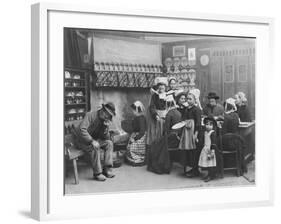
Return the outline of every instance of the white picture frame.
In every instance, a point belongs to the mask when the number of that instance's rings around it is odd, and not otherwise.
[[[261,91],[270,88],[270,79],[262,74],[273,74],[269,59],[273,58],[273,19],[269,18],[209,14],[182,12],[154,11],[99,8],[89,6],[43,3],[32,5],[32,152],[32,163],[31,174],[32,178],[31,191],[31,214],[34,219],[41,220],[61,219],[108,216],[161,212],[179,212],[189,210],[217,208],[227,208],[272,205],[274,196],[273,191],[273,142],[269,141],[270,135],[265,135],[263,130],[270,130],[270,123],[265,118],[270,116],[270,110],[264,109],[272,106]],[[97,195],[87,195],[65,196],[63,192],[63,165],[62,161],[63,155],[62,144],[63,114],[60,107],[63,96],[63,66],[62,27],[69,27],[94,28],[155,31],[164,32],[174,32],[215,35],[242,36],[257,37],[256,74],[256,90],[256,112],[257,125],[256,134],[256,150],[257,158],[256,163],[257,177],[256,186],[242,187],[230,187],[199,189],[178,189],[166,191],[131,192]],[[134,206],[128,206],[124,209],[116,204],[134,204]]]

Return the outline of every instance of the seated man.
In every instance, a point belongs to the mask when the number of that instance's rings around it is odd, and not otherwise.
[[[110,138],[109,129],[109,124],[115,114],[115,107],[113,103],[108,103],[106,104],[102,104],[102,108],[97,111],[92,111],[87,113],[84,118],[79,125],[75,128],[74,133],[75,144],[78,148],[83,150],[89,154],[91,163],[93,169],[93,173],[94,179],[100,181],[104,181],[108,178],[112,178],[115,176],[112,172],[111,168],[113,167],[113,143]],[[103,167],[101,161],[101,150],[104,150],[104,162]]]
[[[218,103],[217,102],[217,101],[219,98],[220,97],[215,94],[217,93],[211,92],[208,94],[208,98],[209,102],[203,109],[203,115],[207,116],[208,117],[222,117],[224,113],[224,109],[223,106]]]

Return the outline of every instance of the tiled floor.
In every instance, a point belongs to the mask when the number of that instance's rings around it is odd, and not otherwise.
[[[99,182],[92,179],[92,171],[90,167],[84,166],[79,166],[79,184],[75,186],[73,174],[71,171],[66,179],[65,192],[67,194],[85,194],[109,192],[140,191],[165,190],[179,188],[189,188],[212,187],[220,187],[243,186],[247,186],[255,184],[254,180],[255,174],[254,162],[251,162],[248,166],[248,173],[240,177],[236,177],[235,173],[228,171],[223,179],[219,178],[206,183],[199,178],[187,178],[182,175],[183,171],[179,165],[175,164],[171,173],[169,174],[158,175],[147,171],[145,166],[143,167],[132,167],[125,164],[118,168],[114,169],[116,177],[112,179],[108,179],[104,182]]]

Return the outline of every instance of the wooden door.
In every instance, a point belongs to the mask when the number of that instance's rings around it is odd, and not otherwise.
[[[226,54],[227,50],[222,52],[223,56],[223,60],[222,67],[223,73],[222,77],[223,87],[223,100],[227,99],[228,98],[233,97],[236,92],[236,74],[235,76],[236,70],[236,58],[232,55]]]
[[[236,62],[235,77],[236,89],[235,93],[240,92],[241,92],[245,93],[247,97],[249,97],[251,92],[251,76],[249,64],[249,56],[245,54],[244,55],[236,56]],[[245,51],[245,49],[242,50]]]
[[[223,97],[223,91],[222,78],[223,80],[222,73],[222,68],[223,58],[220,52],[214,52],[212,57],[211,60],[211,65],[209,81],[209,87],[208,92],[215,92],[220,98],[221,100]]]
[[[255,65],[256,67],[255,60],[255,50],[253,49],[248,49],[250,50],[249,65],[250,77],[249,81],[251,88],[251,90],[248,96],[248,105],[250,109],[252,117],[252,119],[255,119],[255,79]]]

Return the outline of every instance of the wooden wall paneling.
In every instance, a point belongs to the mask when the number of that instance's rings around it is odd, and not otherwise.
[[[249,60],[249,56],[247,55],[242,55],[240,56],[236,56],[235,59],[236,59],[235,80],[236,86],[235,93],[242,91],[243,92],[247,95],[248,97],[251,91],[250,79]],[[243,52],[245,49],[242,50],[242,51]]]
[[[231,97],[235,94],[236,89],[235,74],[235,67],[236,61],[235,63],[235,58],[233,55],[229,55],[231,56],[225,54],[225,50],[220,51],[223,52],[223,82],[224,88],[223,95],[222,99],[224,100]]]
[[[221,97],[219,98],[223,98],[224,92],[223,94],[222,81],[222,63],[223,59],[221,55],[220,57],[219,51],[213,51],[212,54],[210,66],[210,77],[208,87],[209,85],[209,91],[215,92]]]
[[[206,97],[208,93],[209,89],[208,88],[209,84],[209,79],[210,75],[209,68],[202,68],[198,70],[198,87],[200,91],[200,99],[202,104],[206,104]]]
[[[251,52],[254,52],[250,54],[249,63],[250,76],[250,80],[249,82],[251,86],[251,91],[248,97],[248,104],[250,108],[253,120],[255,117],[255,82],[256,80],[255,69],[256,71],[255,66],[256,66],[255,61],[255,56],[254,51]]]

